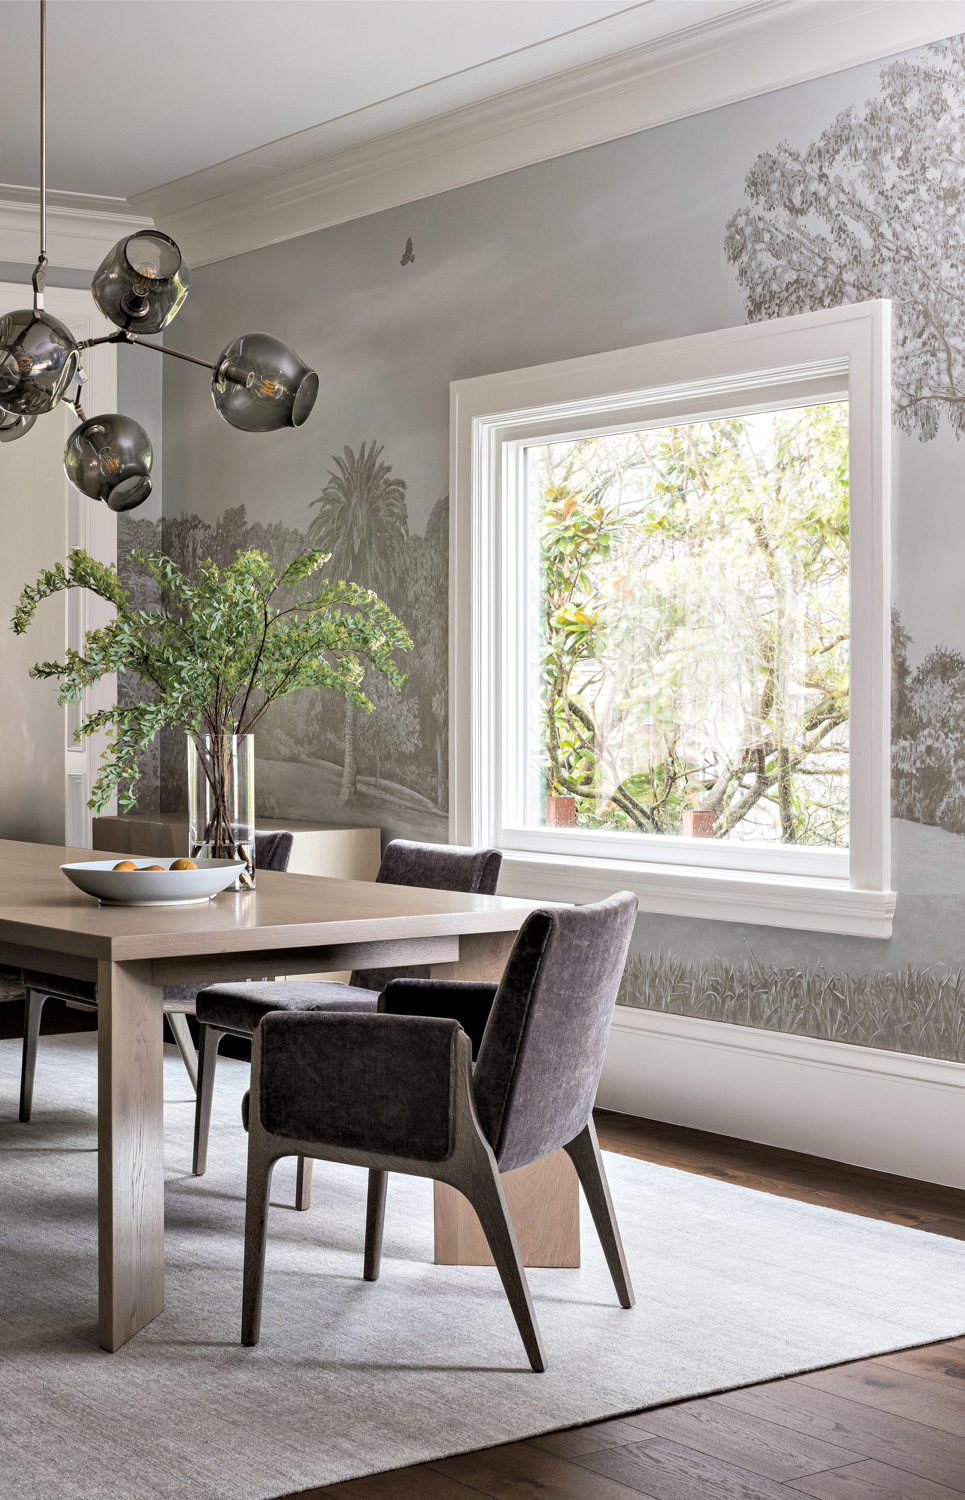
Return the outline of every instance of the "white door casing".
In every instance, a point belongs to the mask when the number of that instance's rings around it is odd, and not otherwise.
[[[6,616],[0,624],[3,697],[8,713],[6,750],[0,763],[0,835],[91,848],[91,812],[87,804],[107,737],[103,732],[77,745],[72,733],[87,715],[116,701],[116,677],[105,678],[78,703],[51,713],[55,683],[31,681],[26,674],[33,660],[63,655],[65,645],[81,651],[88,630],[104,626],[112,616],[111,607],[79,590],[41,603],[34,626],[23,639],[13,638],[6,627],[20,591],[43,568],[65,561],[70,547],[80,546],[105,563],[117,563],[117,517],[104,505],[89,500],[70,487],[62,468],[62,448],[78,420],[65,401],[18,442],[0,446],[0,513],[7,542],[0,555],[0,600]],[[63,321],[79,341],[113,332],[113,326],[99,313],[88,290],[47,287],[45,308]],[[115,346],[105,345],[84,352],[83,363],[88,375],[82,402],[87,415],[117,411],[117,362]],[[31,304],[32,288],[19,283],[0,283],[0,314]]]

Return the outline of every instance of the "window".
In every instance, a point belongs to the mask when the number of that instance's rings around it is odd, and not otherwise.
[[[503,890],[559,899],[587,899],[624,884],[637,891],[644,909],[888,936],[893,912],[888,848],[888,304],[878,302],[458,383],[453,388],[453,837],[496,844],[505,851]]]

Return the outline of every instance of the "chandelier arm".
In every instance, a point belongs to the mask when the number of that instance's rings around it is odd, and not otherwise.
[[[240,385],[245,385],[249,378],[249,372],[231,364],[226,360],[216,363],[205,360],[170,347],[153,343],[127,330],[121,330],[112,334],[81,341],[78,348],[86,349],[105,344],[132,343],[197,365],[215,372],[220,379],[226,379]]]
[[[118,341],[127,341],[185,361],[193,363],[213,371],[218,368],[215,364],[167,346],[155,344],[129,331],[123,331]]]
[[[46,251],[46,0],[40,0],[40,89],[41,103],[40,136],[40,253],[32,278],[34,293],[34,311],[41,311],[44,306],[44,290],[46,281],[48,262]]]

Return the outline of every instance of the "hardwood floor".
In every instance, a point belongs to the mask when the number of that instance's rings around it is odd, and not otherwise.
[[[939,1344],[746,1388],[436,1462],[306,1491],[281,1500],[497,1500],[755,1500],[792,1500],[803,1495],[823,1500],[960,1500],[965,1494],[965,1337]],[[965,1240],[965,1193],[664,1123],[600,1112],[596,1123],[603,1148],[766,1192]],[[50,1001],[44,1012],[43,1033],[92,1028],[97,1018]],[[0,1037],[22,1035],[22,1007],[15,1002],[0,1005]]]
[[[501,1500],[745,1500],[800,1500],[801,1495],[826,1500],[960,1500],[965,1493],[965,1337],[947,1342],[690,1401],[474,1453],[301,1492],[280,1500]],[[773,1148],[653,1121],[599,1112],[596,1123],[603,1148],[759,1190],[965,1240],[965,1193]]]

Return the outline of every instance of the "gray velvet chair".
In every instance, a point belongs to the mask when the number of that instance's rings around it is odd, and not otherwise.
[[[411,966],[394,968],[352,971],[348,984],[337,981],[302,981],[226,983],[203,988],[197,996],[196,1013],[200,1028],[193,1171],[196,1176],[205,1172],[218,1046],[225,1034],[251,1038],[264,1016],[274,1010],[324,1010],[332,1012],[375,1012],[380,992],[392,978],[429,976],[428,966]],[[376,878],[377,883],[479,894],[495,894],[503,856],[500,851],[394,840],[385,849]],[[305,1211],[311,1204],[311,1162],[298,1161],[296,1206]]]
[[[22,971],[22,981],[26,991],[19,1119],[25,1123],[31,1119],[34,1080],[38,1041],[44,1004],[51,998],[66,1000],[88,1011],[97,1011],[97,986],[95,981],[80,980],[27,969]],[[164,986],[164,1013],[181,1054],[193,1088],[198,1088],[198,1057],[186,1018],[194,1012],[199,985]],[[256,835],[256,869],[286,871],[294,842],[291,832],[279,831]]]
[[[363,1276],[373,1282],[379,1275],[387,1173],[398,1172],[449,1182],[467,1197],[479,1217],[533,1369],[542,1371],[547,1361],[499,1175],[564,1148],[572,1159],[588,1202],[620,1303],[632,1307],[633,1292],[591,1116],[613,1010],[637,910],[637,898],[626,891],[593,906],[532,912],[517,936],[499,986],[396,979],[384,989],[378,1014],[299,1011],[266,1015],[253,1037],[252,1087],[243,1110],[249,1132],[242,1341],[249,1346],[259,1341],[271,1174],[277,1159],[298,1155],[365,1167],[370,1171]],[[474,1069],[473,1036],[480,1038]]]

